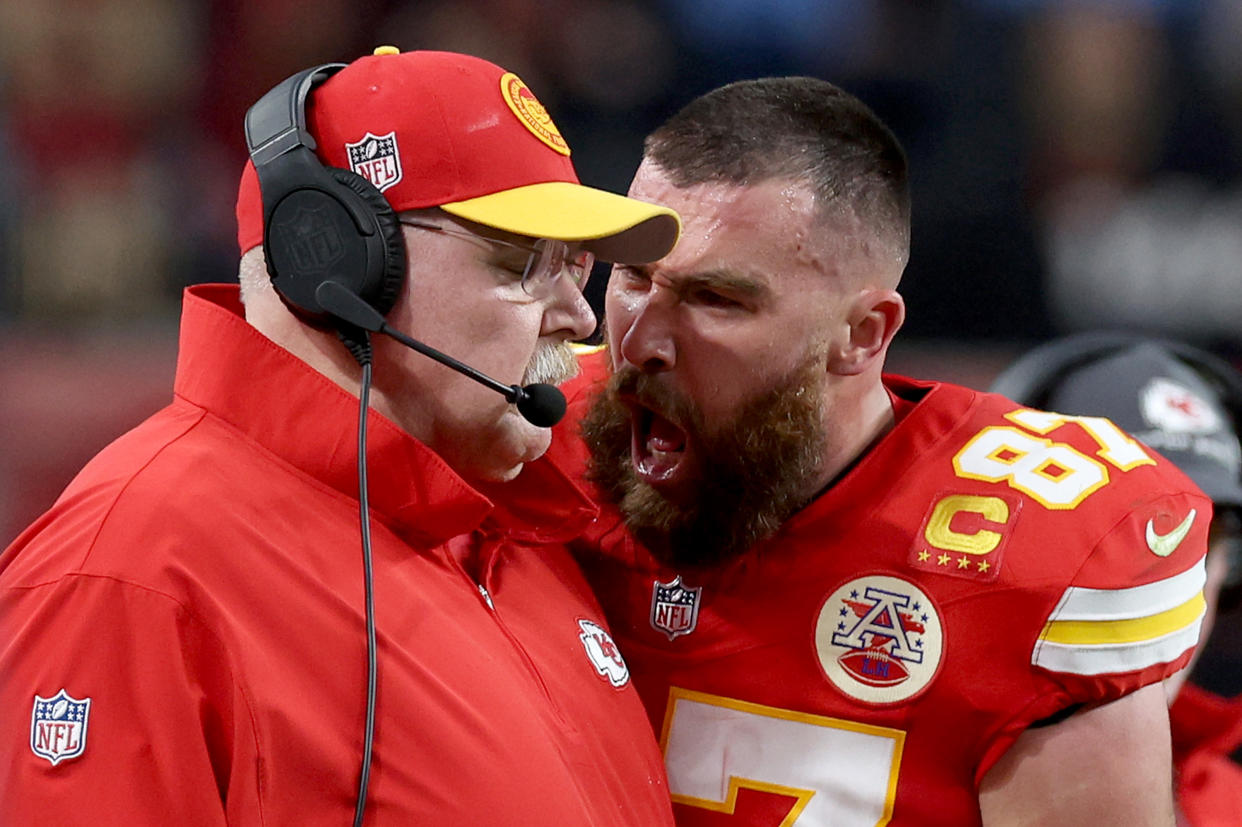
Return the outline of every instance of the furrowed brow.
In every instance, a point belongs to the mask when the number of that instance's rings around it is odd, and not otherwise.
[[[707,289],[718,290],[746,298],[756,299],[766,296],[770,290],[767,285],[756,279],[733,271],[721,270],[713,270],[691,274],[674,280],[678,290]]]

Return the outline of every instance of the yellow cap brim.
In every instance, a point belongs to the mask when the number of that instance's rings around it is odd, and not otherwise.
[[[543,182],[457,202],[442,204],[440,208],[455,216],[501,230],[531,237],[583,242],[583,247],[604,261],[637,264],[659,260],[671,251],[681,232],[680,218],[673,210],[606,191],[567,182]]]

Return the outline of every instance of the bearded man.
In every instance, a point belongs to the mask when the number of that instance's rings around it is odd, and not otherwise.
[[[1172,825],[1169,725],[1160,680],[1187,664],[1202,616],[1203,559],[1212,505],[1187,477],[1107,420],[1057,415],[953,385],[883,374],[884,357],[906,311],[897,287],[909,255],[910,213],[905,154],[891,132],[863,103],[827,82],[808,78],[774,78],[733,83],[693,101],[649,137],[629,195],[670,206],[683,218],[683,236],[670,254],[653,264],[615,265],[606,294],[606,347],[582,358],[584,374],[568,388],[584,441],[555,442],[557,455],[576,462],[607,509],[578,549],[661,740],[677,817],[682,825]]]

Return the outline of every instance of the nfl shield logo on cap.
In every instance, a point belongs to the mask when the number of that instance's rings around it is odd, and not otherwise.
[[[80,699],[72,698],[63,687],[57,694],[47,699],[35,694],[31,722],[30,745],[34,754],[47,760],[54,766],[63,761],[81,756],[85,750],[91,702],[90,698]]]
[[[680,574],[668,583],[654,581],[650,617],[650,623],[653,628],[666,634],[669,640],[693,632],[697,625],[702,587],[688,587],[683,583]]]
[[[395,130],[378,136],[368,131],[360,141],[345,144],[351,170],[366,179],[382,192],[402,180],[403,175],[400,154],[398,150]]]

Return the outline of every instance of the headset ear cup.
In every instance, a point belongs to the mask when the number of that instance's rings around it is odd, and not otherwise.
[[[378,189],[364,178],[348,170],[329,167],[328,171],[334,179],[359,196],[375,219],[375,226],[382,240],[384,249],[382,265],[376,272],[366,274],[366,281],[359,293],[360,297],[383,315],[387,315],[394,305],[405,281],[407,268],[406,247],[401,226],[391,206]]]

